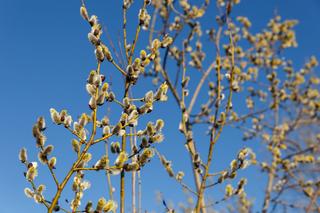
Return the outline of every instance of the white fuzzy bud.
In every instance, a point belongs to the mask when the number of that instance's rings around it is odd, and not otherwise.
[[[84,20],[89,21],[89,16],[87,11],[84,5],[83,4],[80,8],[80,13]]]
[[[88,38],[90,42],[94,45],[98,45],[100,42],[99,38],[95,36],[91,31],[89,34],[88,32]]]
[[[27,162],[27,150],[24,148],[22,148],[19,153],[19,160],[23,163]]]
[[[89,106],[91,110],[95,110],[97,106],[96,100],[95,97],[91,97],[89,102]]]
[[[96,47],[95,53],[96,55],[96,59],[101,62],[103,62],[105,56],[104,55],[102,47],[99,45]]]

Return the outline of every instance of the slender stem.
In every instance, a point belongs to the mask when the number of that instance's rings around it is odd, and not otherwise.
[[[128,74],[113,60],[111,60],[111,62],[120,72],[123,76],[126,76]]]
[[[136,213],[136,171],[132,171],[132,213]],[[133,133],[132,135],[133,129],[134,128],[130,128],[130,132],[132,136],[130,136],[131,151],[132,149],[133,151],[133,148],[136,144],[136,135],[135,137]],[[134,156],[132,159],[132,163],[133,162],[136,160]]]
[[[275,152],[271,152],[272,154],[272,160],[273,158],[269,171],[268,180],[266,188],[264,200],[262,209],[262,213],[267,213],[270,205],[271,196],[273,185],[274,180],[275,178],[277,166],[277,156],[273,153]],[[279,106],[275,106],[274,109],[274,126],[277,127],[279,123]],[[278,101],[276,96],[273,96],[273,102],[275,103],[279,102]],[[273,140],[271,146],[275,146],[276,145]],[[272,88],[272,83],[270,80],[270,85]],[[271,56],[274,57],[274,56],[275,55]]]
[[[313,194],[310,200],[310,202],[307,207],[306,209],[306,213],[308,213],[312,211],[312,209],[313,205],[317,202],[317,198],[318,198],[320,192],[320,188],[318,186],[317,189]]]
[[[138,213],[142,213],[142,184],[140,171],[136,172],[138,173]]]
[[[113,100],[113,101],[118,104],[123,108],[124,106],[125,105],[116,99]]]
[[[186,77],[186,66],[185,51],[186,51],[185,49],[185,45],[187,45],[187,41],[183,41],[182,43],[183,47],[182,56],[182,82],[184,82]],[[185,111],[185,95],[184,93],[185,85],[182,86],[181,97],[181,103],[184,105],[180,107],[183,109],[181,110]],[[185,128],[185,125],[184,126]]]
[[[56,176],[53,170],[48,164],[48,161],[47,163],[48,167],[51,174],[57,187],[59,187],[59,181],[58,181]]]
[[[78,167],[80,168],[76,168],[74,169],[75,173],[77,171],[99,171],[100,169],[99,168],[91,167]]]
[[[175,98],[175,99],[179,106],[180,106],[180,98],[178,93],[171,82],[169,77],[166,71],[162,68],[161,67],[161,71],[162,75],[166,81],[169,87],[169,88],[173,94]]]
[[[133,55],[135,50],[136,45],[137,43],[141,28],[141,24],[139,23],[136,29],[135,37],[132,45],[131,50],[129,55],[128,64],[131,64]],[[146,8],[146,1],[144,0],[143,6],[141,10],[145,10]]]
[[[188,108],[188,113],[190,114],[195,103],[197,99],[201,89],[204,82],[205,81],[216,64],[216,61],[213,61],[210,65],[206,71],[202,76],[193,95]],[[218,51],[220,44],[220,40],[222,29],[222,27],[220,26],[217,33],[216,40],[216,47],[217,51]]]
[[[127,46],[127,33],[126,29],[127,19],[126,17],[127,9],[123,4],[123,29],[124,47],[125,53],[127,60],[129,60],[129,56]]]
[[[262,213],[267,213],[269,205],[270,205],[271,193],[274,179],[275,175],[275,168],[274,164],[276,164],[275,160],[276,160],[274,156],[273,159],[272,164],[269,171],[268,181],[266,189],[264,201],[263,206]]]
[[[92,144],[93,145],[102,141],[104,141],[109,138],[111,138],[109,137],[113,134],[108,134],[110,135],[106,135],[101,138],[94,140]]]
[[[193,165],[193,158],[196,153],[196,149],[194,141],[191,135],[186,133],[188,132],[186,131],[183,132],[183,133],[186,139],[186,145],[188,149],[190,158],[191,165]],[[181,103],[179,95],[175,87],[173,86],[167,73],[163,68],[161,68],[161,72],[169,87],[169,88],[173,95],[182,113],[181,104]],[[195,183],[197,190],[197,192],[200,188],[201,182],[201,178],[199,173],[193,167],[193,172]],[[203,213],[205,213],[205,209],[204,208]]]
[[[206,71],[202,76],[193,95],[188,108],[188,113],[190,114],[196,101],[200,91],[203,85],[205,80],[206,80],[210,73],[213,69],[215,64],[215,60],[209,67]]]
[[[108,188],[109,196],[112,201],[113,199],[113,192],[110,174],[106,169],[106,173]],[[109,164],[108,146],[108,143],[105,143],[105,151],[107,159],[106,167],[109,168],[110,165]]]
[[[155,8],[153,13],[152,18],[151,26],[149,36],[149,45],[151,46],[153,39],[153,35],[155,27],[156,21],[158,10],[158,8]]]
[[[215,127],[217,123],[217,114],[219,110],[220,104],[216,107],[214,126],[213,124],[213,130],[211,131],[210,140],[210,144],[209,148],[207,164],[205,166],[205,171],[202,180],[197,202],[195,210],[196,210],[196,213],[200,212],[200,210],[203,206],[201,201],[204,195],[204,193],[206,186],[206,182],[208,177],[213,155],[213,151],[216,143],[218,139],[219,139],[226,122],[224,118],[216,136],[215,133],[217,128]],[[221,89],[221,68],[220,64],[221,60],[219,51],[217,51],[217,84],[218,90],[217,95],[218,99],[220,97]],[[230,34],[231,56],[231,75],[229,84],[232,85],[234,76],[234,69],[235,65],[234,56],[234,47],[232,35]],[[232,98],[232,89],[230,89],[229,92],[228,100],[226,108],[225,116],[228,117],[228,113],[231,108]]]
[[[123,170],[121,171],[120,180],[120,213],[124,213],[125,211],[125,171]],[[128,97],[130,87],[130,83],[127,81],[126,80],[125,86],[125,90],[124,97]],[[122,137],[122,145],[121,149],[122,151],[126,151],[126,132]],[[125,125],[124,129],[126,127]]]
[[[177,90],[172,83],[171,84],[170,78],[166,70],[165,69],[167,60],[168,49],[167,49],[161,69],[161,73],[163,77],[166,81],[169,87],[169,88],[173,95],[181,111],[182,115],[186,112],[185,103],[180,98],[178,93]],[[188,134],[189,131],[191,131],[189,128],[187,132],[187,128],[186,123],[183,118],[182,121],[183,129],[183,133],[186,139],[186,145],[189,152],[190,159],[191,165],[193,165],[193,159],[195,154],[197,153],[195,143],[193,139],[192,134]],[[201,186],[201,179],[200,175],[193,166],[192,167],[193,172],[196,188],[198,193]],[[184,75],[183,79],[185,77],[186,67],[185,63],[183,69]],[[202,213],[206,213],[206,209],[202,209]],[[204,199],[201,199],[202,204],[204,205]],[[174,40],[178,35],[178,33],[176,33]],[[184,55],[182,61],[184,64]],[[190,39],[190,35],[188,38]]]
[[[272,189],[274,180],[276,173],[277,161],[277,157],[272,153],[273,160],[272,161],[269,172],[267,185],[265,194],[263,206],[262,211],[262,213],[267,213],[270,203]],[[277,126],[279,121],[278,114],[278,108],[276,107],[275,111],[274,109],[274,114],[275,126]]]
[[[55,174],[53,170],[50,166],[48,161],[46,161],[46,164],[54,181],[57,187],[59,187],[59,181],[57,179]],[[42,146],[40,147],[43,152],[44,148],[44,147]]]
[[[118,51],[117,51],[113,41],[112,40],[110,35],[109,34],[107,27],[105,25],[104,30],[105,28],[105,33],[107,37],[108,40],[113,52],[114,52],[117,59],[117,61],[119,61],[120,66],[124,67],[124,60],[122,56],[123,56],[122,54],[122,50],[120,47],[120,56]]]
[[[123,213],[125,212],[125,171],[123,170],[121,171],[120,182],[120,212]],[[124,136],[126,135],[122,136],[122,151],[125,151],[126,149],[126,136]]]
[[[67,126],[64,127],[67,129],[74,135],[79,139],[81,144],[85,144],[86,142],[86,141],[82,139],[80,135],[74,130]]]

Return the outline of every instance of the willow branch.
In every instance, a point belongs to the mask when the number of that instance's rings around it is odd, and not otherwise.
[[[97,124],[96,126],[97,116],[97,109],[94,109],[93,112],[93,123],[92,132],[89,141],[86,145],[82,152],[67,174],[62,182],[58,187],[58,189],[53,199],[49,209],[48,208],[48,213],[52,213],[53,210],[57,204],[58,201],[61,195],[61,194],[69,180],[75,171],[75,170],[78,166],[78,165],[81,161],[89,149],[92,144],[93,144],[95,135],[96,134],[96,130]],[[100,70],[101,64],[102,63],[98,62],[97,69],[97,73],[100,74]],[[100,88],[97,88],[96,91],[96,97],[98,94],[98,89]]]

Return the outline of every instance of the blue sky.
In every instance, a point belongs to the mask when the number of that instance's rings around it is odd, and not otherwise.
[[[52,125],[49,119],[49,108],[54,107],[59,110],[66,108],[75,119],[81,112],[90,112],[87,106],[88,96],[85,90],[85,81],[90,70],[95,68],[95,59],[92,48],[87,40],[88,26],[79,15],[79,0],[63,0],[50,1],[0,0],[0,71],[1,75],[0,92],[1,96],[0,115],[1,150],[0,159],[1,164],[0,187],[0,212],[6,213],[13,212],[45,212],[43,207],[35,204],[24,196],[23,189],[28,186],[22,174],[24,170],[17,157],[20,147],[26,147],[29,151],[29,158],[36,161],[37,155],[34,141],[31,134],[31,128],[37,117],[44,114],[48,121],[48,143],[54,144],[56,148],[54,152],[58,158],[59,177],[60,181],[76,156],[69,155],[71,135],[62,128]],[[233,15],[244,15],[249,17],[252,22],[254,33],[262,29],[273,15],[275,10],[284,18],[295,19],[299,20],[299,24],[296,28],[299,48],[288,51],[287,55],[299,66],[311,55],[320,56],[320,29],[319,25],[320,15],[320,0],[301,1],[297,0],[242,0],[242,4],[235,8]],[[164,131],[166,139],[164,143],[159,145],[159,150],[166,154],[167,158],[173,160],[174,170],[189,170],[189,160],[183,147],[183,139],[176,130],[178,122],[175,103],[171,95],[168,103],[160,103],[155,106],[153,115],[144,117],[140,124],[163,117],[166,123]],[[156,158],[150,164],[143,168],[143,209],[162,212],[162,206],[156,203],[155,191],[161,191],[166,200],[176,203],[185,201],[186,197],[181,192],[181,187],[168,177]],[[103,25],[107,26],[110,35],[116,42],[121,30],[122,23],[121,14],[121,1],[115,0],[87,1],[89,11],[98,15]],[[224,142],[217,145],[214,162],[214,169],[226,167],[241,147],[248,145],[240,140],[241,136],[239,132],[226,129],[226,134],[222,136]],[[85,201],[88,197],[95,200],[106,194],[105,178],[102,174],[94,173],[87,176],[89,180],[94,180],[91,188],[85,196]],[[255,177],[252,182],[248,184],[248,195],[255,198],[255,203],[258,210],[261,205],[261,195],[264,179],[249,169],[248,174]],[[122,95],[122,81],[117,72],[110,65],[103,65],[102,70],[115,91]],[[47,183],[48,189],[45,195],[52,196],[53,188],[52,182],[45,167],[40,167],[37,183]],[[134,10],[128,14],[129,36],[131,41],[134,32],[132,30],[136,23],[136,11]],[[141,81],[136,90],[141,95],[151,88],[156,89],[147,81]],[[212,191],[212,198],[220,198],[223,189],[217,188]],[[93,148],[93,152],[102,154],[103,146]],[[187,177],[186,182],[192,183],[191,174],[186,172]],[[212,25],[210,17],[204,20],[206,25]],[[115,121],[118,115],[114,112],[111,116]],[[261,151],[256,144],[249,144],[254,147]],[[112,181],[118,183],[118,177]],[[138,44],[139,48],[143,42]]]

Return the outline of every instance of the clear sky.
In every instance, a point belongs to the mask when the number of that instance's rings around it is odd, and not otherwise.
[[[0,101],[0,131],[1,135],[0,168],[0,213],[29,212],[44,212],[44,208],[25,197],[23,189],[29,186],[23,176],[24,167],[18,161],[18,152],[21,147],[26,147],[29,151],[29,159],[37,160],[37,155],[35,145],[31,132],[31,128],[37,117],[43,114],[47,119],[49,128],[46,133],[48,137],[48,143],[54,144],[56,148],[54,152],[58,158],[58,177],[61,181],[75,156],[70,155],[71,145],[70,146],[71,135],[61,127],[54,126],[50,121],[49,108],[54,107],[59,110],[68,109],[69,113],[75,118],[82,112],[90,112],[87,106],[88,96],[85,90],[85,81],[90,70],[95,68],[95,59],[92,48],[87,40],[88,26],[79,15],[80,0],[57,0],[53,1],[37,0],[28,1],[24,0],[0,0]],[[273,15],[276,9],[283,18],[298,19],[300,24],[296,27],[299,48],[288,52],[287,56],[292,58],[296,65],[301,65],[309,56],[314,55],[320,58],[320,0],[242,0],[242,4],[235,9],[233,15],[244,15],[249,17],[252,22],[254,33],[262,29]],[[170,102],[155,106],[153,115],[147,116],[141,123],[163,117],[166,123],[164,131],[166,139],[163,143],[159,145],[159,150],[166,154],[167,158],[173,160],[173,167],[176,171],[189,169],[189,161],[183,147],[183,137],[176,131],[178,123],[175,103],[170,95]],[[143,209],[163,212],[162,206],[156,202],[155,191],[161,191],[166,200],[176,203],[185,201],[185,197],[181,192],[180,186],[172,180],[168,179],[167,175],[156,158],[143,169]],[[117,40],[122,25],[120,0],[87,0],[89,12],[97,14],[104,26],[107,26],[109,33],[113,39]],[[253,146],[259,153],[259,148],[253,144],[246,144],[242,142],[240,133],[233,131],[222,136],[225,143],[217,145],[214,164],[216,169],[228,166],[230,161],[236,154],[238,149],[246,145]],[[265,180],[254,171],[249,169],[248,197],[255,197],[256,209],[260,208],[262,187]],[[93,180],[92,187],[85,196],[85,200],[89,198],[96,200],[107,193],[104,175],[95,173],[86,177]],[[112,82],[112,88],[122,94],[122,82],[117,72],[110,66],[103,66],[102,70],[106,75],[107,79]],[[40,167],[36,183],[45,183],[48,187],[48,199],[52,196],[53,186],[46,167]],[[129,25],[136,26],[136,10],[129,13]],[[137,91],[142,93],[151,87],[150,83],[144,81]],[[213,189],[211,197],[216,199],[221,198],[222,189]],[[102,147],[94,148],[94,152],[102,154]],[[210,25],[213,19],[205,18],[206,25]],[[192,183],[191,175],[187,172],[187,182]],[[112,113],[111,118],[116,119],[118,115]],[[129,29],[129,35],[132,39],[133,31]],[[118,177],[112,181],[118,183]],[[66,198],[67,194],[63,194],[62,199]]]

